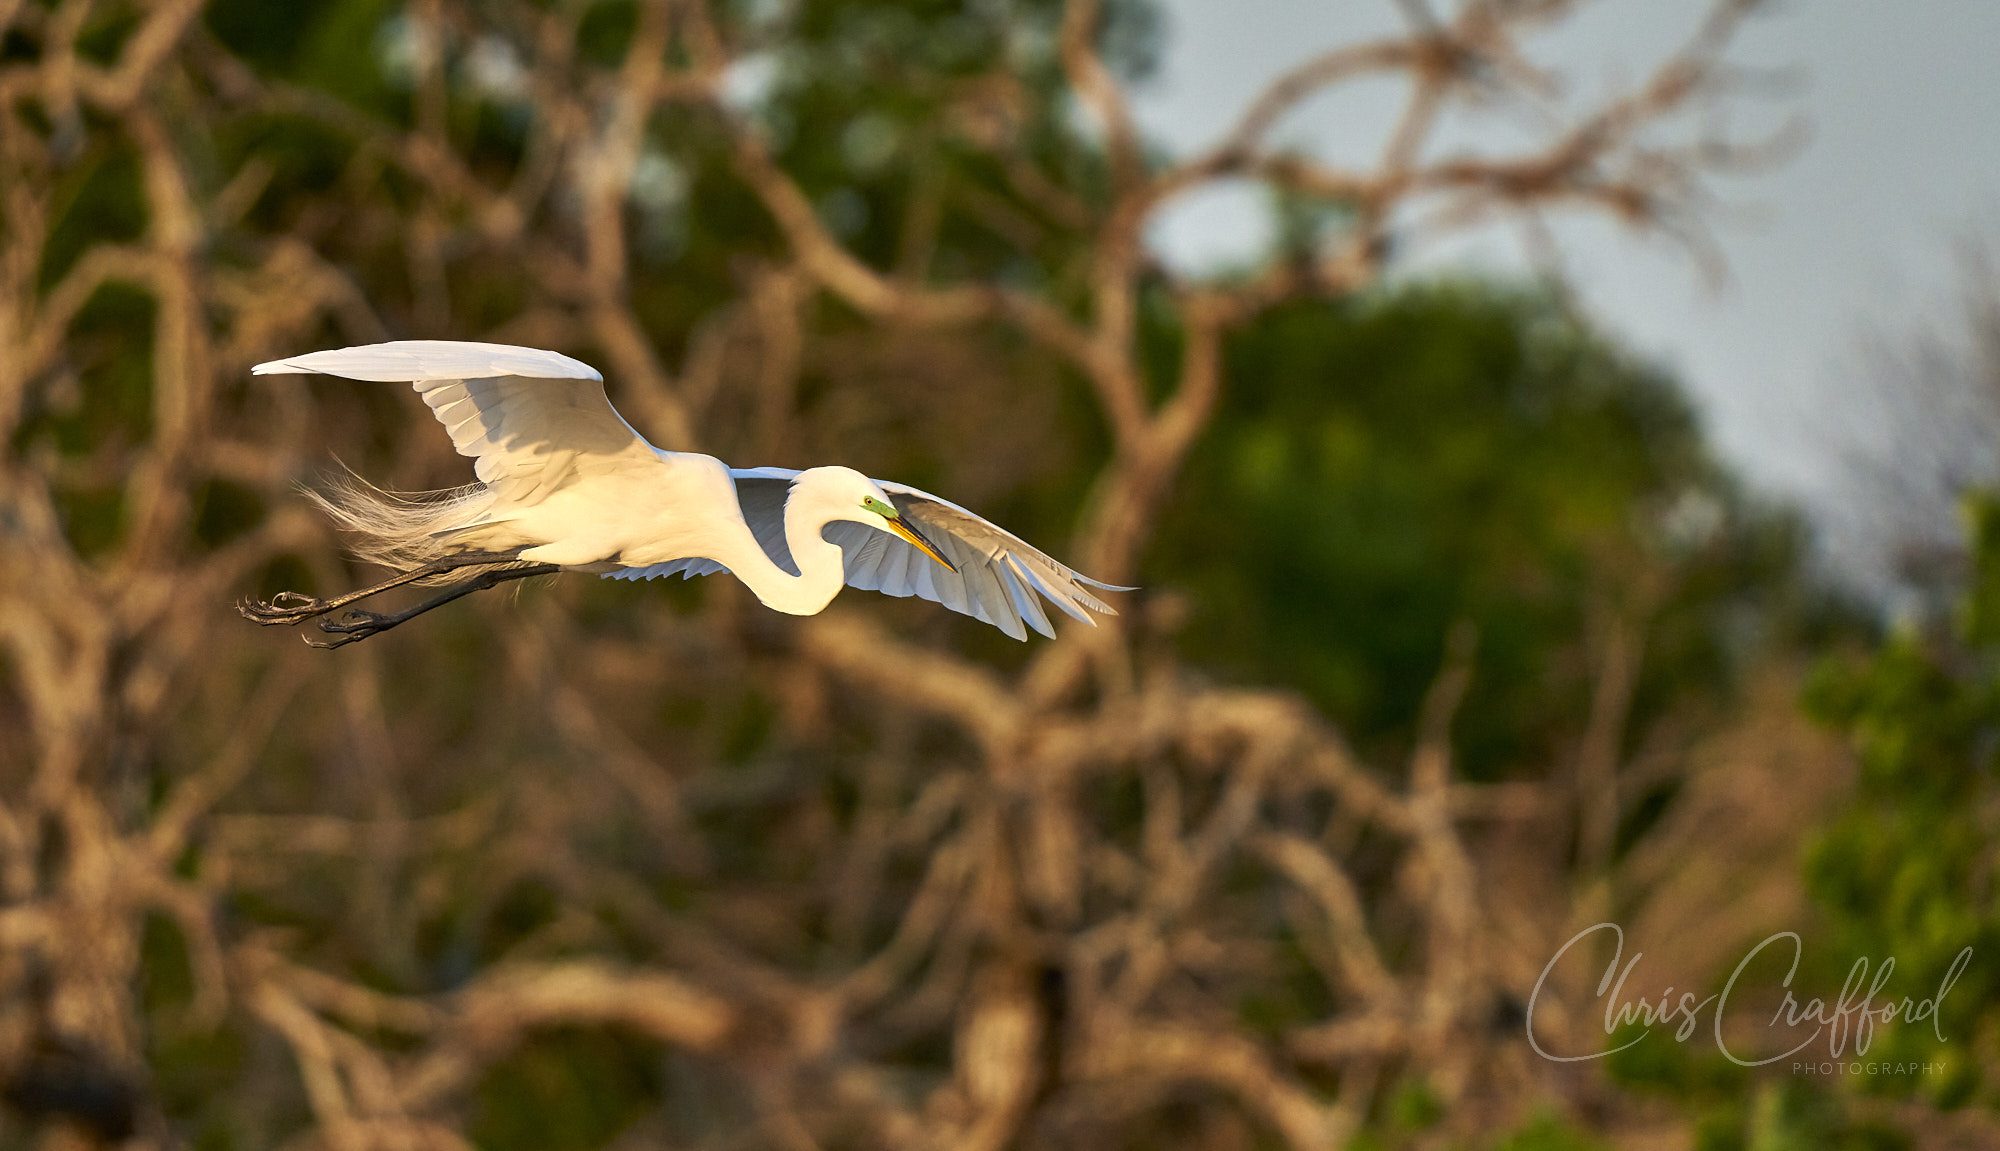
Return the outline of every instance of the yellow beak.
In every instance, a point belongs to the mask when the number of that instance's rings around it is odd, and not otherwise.
[[[944,557],[936,547],[899,516],[886,520],[889,529],[930,558],[955,574],[958,570],[954,564]]]

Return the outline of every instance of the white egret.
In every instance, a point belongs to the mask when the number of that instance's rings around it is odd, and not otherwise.
[[[619,580],[732,573],[768,607],[792,615],[818,614],[844,586],[926,598],[1025,640],[1027,627],[1054,635],[1042,598],[1081,622],[1115,610],[1092,592],[1132,590],[1085,578],[999,527],[938,496],[842,468],[731,468],[709,455],[659,450],[638,434],[611,405],[596,369],[556,352],[494,344],[444,341],[402,341],[312,353],[256,365],[253,374],[319,373],[363,381],[409,381],[449,433],[459,454],[473,458],[477,484],[422,496],[385,492],[351,475],[314,499],[353,538],[356,557],[403,570],[379,583],[327,600],[292,592],[237,605],[246,618],[271,626],[315,620],[328,639],[307,642],[334,648],[381,632],[452,600],[515,578],[582,571]],[[474,573],[431,598],[397,613],[375,613],[350,606],[399,585],[442,583],[461,570]]]

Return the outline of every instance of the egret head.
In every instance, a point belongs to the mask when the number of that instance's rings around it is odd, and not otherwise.
[[[801,491],[808,492],[815,503],[821,505],[828,520],[848,520],[884,531],[903,539],[932,560],[951,571],[957,572],[956,566],[900,512],[890,497],[875,481],[855,470],[839,466],[825,466],[801,472],[794,482],[794,500]]]

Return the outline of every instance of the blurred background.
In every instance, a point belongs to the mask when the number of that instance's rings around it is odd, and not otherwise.
[[[1160,0],[0,0],[0,1148],[1508,1148],[1967,1148],[2000,1146],[2000,782],[2000,290],[1989,233],[1992,14],[1956,7],[1552,0]],[[470,473],[406,388],[247,373],[261,359],[398,337],[550,346],[601,367],[614,402],[656,443],[749,465],[839,462],[948,495],[1100,578],[1142,586],[1106,626],[1024,646],[933,605],[850,593],[815,619],[774,616],[728,578],[627,586],[571,576],[469,601],[334,655],[237,619],[235,598],[366,582],[297,491],[339,465],[405,491],[460,485]],[[1856,957],[1895,958],[1890,994],[1927,997],[1972,947],[1935,1024],[1882,1026],[1850,1071],[1739,1066],[1705,1038],[1607,1025],[1601,936],[1536,984],[1563,943],[1599,921],[1624,927],[1632,999],[1721,988],[1746,951],[1777,931],[1801,935],[1797,993],[1835,996]]]

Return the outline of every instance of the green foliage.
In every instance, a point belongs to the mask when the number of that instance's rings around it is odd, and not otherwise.
[[[1698,1039],[1685,1045],[1654,1041],[1636,1043],[1606,1060],[1607,1070],[1618,1084],[1670,1104],[1689,1121],[1699,1151],[1808,1151],[1829,1148],[1845,1151],[1894,1151],[1907,1146],[1907,1137],[1892,1127],[1853,1114],[1838,1091],[1837,1080],[1794,1073],[1782,1063],[1762,1074],[1729,1061],[1711,1044]]]
[[[1494,1151],[1606,1151],[1609,1145],[1566,1123],[1556,1116],[1545,1113],[1534,1118],[1520,1128],[1492,1144]]]
[[[1517,290],[1441,285],[1351,301],[1298,303],[1236,338],[1228,348],[1228,389],[1216,427],[1192,459],[1154,558],[1194,603],[1189,649],[1245,676],[1277,675],[1310,695],[1364,742],[1409,732],[1454,623],[1467,620],[1479,630],[1477,685],[1458,724],[1461,760],[1474,775],[1546,770],[1561,734],[1577,731],[1599,672],[1584,647],[1605,617],[1631,613],[1650,620],[1633,733],[1669,709],[1720,701],[1743,654],[1765,640],[1746,619],[1780,630],[1790,625],[1799,536],[1793,522],[1750,505],[1708,453],[1691,412],[1670,381],[1624,356],[1553,299]]]
[[[1808,696],[1810,711],[1851,740],[1861,769],[1856,803],[1826,829],[1808,857],[1808,879],[1834,933],[1828,944],[1837,955],[1895,959],[1893,989],[1916,997],[1934,994],[1964,947],[1974,955],[1943,1002],[1935,1032],[1927,1022],[1883,1028],[1867,1056],[1887,1063],[1943,1062],[1944,1072],[1925,1076],[1879,1075],[1868,1086],[1888,1094],[1920,1094],[1943,1106],[1997,1098],[1996,1085],[1982,1073],[2000,1025],[2000,972],[1991,959],[2000,953],[2000,889],[1994,877],[2000,806],[1995,753],[2000,747],[2000,513],[2000,502],[1981,497],[1968,508],[1976,572],[1954,634],[1900,633],[1867,658],[1833,663],[1822,669]]]
[[[1704,1108],[1741,1097],[1752,1081],[1749,1070],[1727,1059],[1709,1042],[1674,1043],[1664,1041],[1664,1037],[1651,1037],[1648,1041],[1630,1042],[1642,1028],[1635,1024],[1621,1029],[1606,1041],[1608,1047],[1618,1049],[1605,1060],[1606,1072],[1617,1082],[1632,1089]]]
[[[1420,1081],[1406,1081],[1392,1096],[1387,1109],[1387,1120],[1393,1127],[1412,1132],[1420,1132],[1434,1127],[1446,1117],[1446,1105],[1428,1085]]]
[[[1006,178],[977,138],[999,132],[1024,143],[1037,164],[1071,189],[1101,187],[1101,159],[1063,114],[1064,101],[1048,98],[1062,83],[1056,48],[1062,5],[1051,0],[984,6],[937,0],[902,3],[856,3],[822,0],[801,5],[773,62],[770,86],[756,112],[776,142],[784,167],[813,194],[822,216],[850,247],[879,267],[909,268],[920,261],[945,280],[985,277],[1030,284],[1062,279],[1083,254],[1059,216]],[[1111,63],[1130,75],[1150,68],[1154,30],[1148,5],[1108,4]],[[944,206],[935,235],[923,236],[909,222]],[[964,201],[969,192],[993,208],[972,212]],[[1024,262],[1020,240],[1040,234]],[[1019,90],[996,82],[1004,74]]]
[[[614,1033],[565,1031],[537,1037],[533,1050],[499,1062],[485,1076],[467,1132],[475,1145],[495,1151],[581,1151],[604,1146],[644,1111],[647,1099],[658,1096],[659,1058],[646,1044]]]
[[[1719,1110],[1710,1112],[1697,1127],[1696,1144],[1699,1151],[1902,1151],[1910,1145],[1907,1137],[1878,1123],[1853,1119],[1839,1097],[1819,1083],[1799,1078],[1761,1082],[1746,1094],[1733,1098]]]

